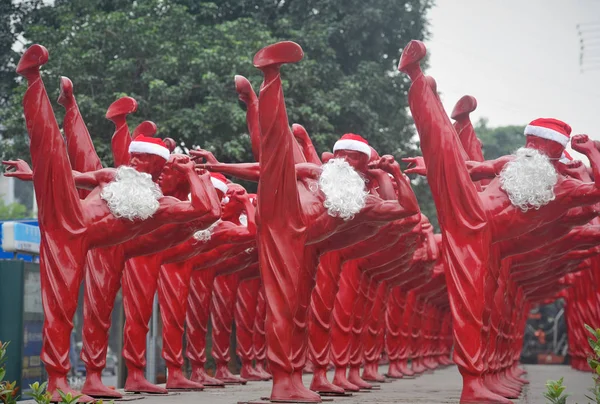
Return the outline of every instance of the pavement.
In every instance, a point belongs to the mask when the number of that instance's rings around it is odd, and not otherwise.
[[[461,378],[456,367],[452,366],[412,379],[397,380],[380,384],[380,389],[367,392],[356,393],[348,397],[324,397],[324,403],[341,404],[390,403],[433,404],[450,404],[459,403],[461,388]],[[191,404],[208,403],[212,404],[269,403],[260,399],[270,395],[271,382],[250,382],[245,386],[231,385],[218,389],[208,388],[201,392],[181,392],[171,393],[167,396],[133,395],[127,394],[123,400],[115,401],[115,404],[131,401],[131,404]],[[546,404],[543,396],[546,381],[550,379],[554,380],[563,377],[567,393],[571,394],[567,400],[567,404],[587,404],[591,402],[585,396],[593,385],[592,374],[576,371],[567,366],[559,365],[530,365],[525,367],[530,384],[525,387],[522,397],[518,400],[514,400],[514,404]],[[306,374],[304,378],[305,385],[309,386],[311,375]],[[386,372],[386,366],[380,366],[380,373]],[[28,404],[34,401],[23,401]],[[333,375],[329,374],[330,381]]]

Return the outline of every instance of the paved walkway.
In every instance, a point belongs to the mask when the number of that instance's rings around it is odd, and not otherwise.
[[[383,383],[380,390],[364,393],[356,393],[350,397],[335,398],[331,403],[340,404],[391,403],[429,404],[458,403],[461,389],[461,379],[456,367],[450,367],[410,380],[398,380],[388,383]],[[572,395],[566,402],[570,404],[588,404],[589,400],[585,399],[586,390],[592,386],[592,379],[590,373],[577,372],[566,366],[535,365],[526,367],[531,384],[527,386],[521,399],[515,400],[515,404],[545,404],[546,402],[542,395],[545,390],[545,382],[549,379],[557,379],[564,375],[566,388]],[[252,382],[244,386],[228,386],[223,389],[207,389],[202,392],[189,392],[173,393],[168,396],[144,396],[144,400],[135,400],[131,404],[197,404],[201,403],[220,404],[235,404],[246,401],[259,402],[261,397],[267,397],[270,392],[270,382]],[[310,375],[304,375],[305,384],[309,385]]]

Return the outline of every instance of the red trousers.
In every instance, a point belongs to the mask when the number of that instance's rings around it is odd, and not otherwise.
[[[203,367],[206,362],[206,340],[212,294],[215,275],[215,270],[211,269],[193,271],[191,275],[188,302],[188,308],[186,317],[187,333],[187,346],[186,355],[193,365]]]
[[[261,363],[265,360],[266,356],[265,322],[266,316],[266,305],[264,291],[264,286],[261,284],[257,298],[256,320],[254,325],[253,340],[254,352],[257,363]]]
[[[123,285],[122,289],[125,318],[123,355],[128,365],[142,369],[146,367],[146,336],[149,329],[148,325],[152,314],[153,301],[157,288],[160,266],[160,254],[137,257],[127,260],[123,277]]]
[[[235,308],[235,315],[237,346],[236,352],[242,362],[252,362],[255,358],[254,343],[253,345],[254,330],[257,314],[257,307],[259,291],[261,288],[261,282],[260,278],[245,279],[239,283]]]
[[[214,281],[214,285],[211,308],[212,332],[212,354],[217,364],[228,364],[231,358],[230,353],[230,341],[235,308],[235,304],[239,280],[238,273],[226,275],[217,276]]]
[[[168,367],[180,368],[184,365],[183,352],[183,341],[190,281],[192,273],[192,265],[184,261],[162,265],[159,273],[158,290],[158,294],[162,324],[162,335],[163,339],[162,350],[162,355]]]
[[[112,313],[117,293],[121,287],[121,280],[124,264],[123,249],[119,246],[95,249],[88,252],[85,273],[83,314],[84,312],[83,335],[83,345],[81,353],[81,358],[85,364],[88,371],[102,371],[105,367]]]

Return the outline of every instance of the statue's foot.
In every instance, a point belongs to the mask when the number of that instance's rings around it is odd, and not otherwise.
[[[84,394],[94,398],[107,398],[118,399],[122,398],[122,394],[117,391],[106,386],[102,383],[101,376],[101,371],[92,371],[88,370],[86,373],[86,379],[81,392]]]
[[[165,386],[167,390],[189,390],[200,391],[204,389],[204,386],[200,383],[195,382],[190,380],[185,377],[181,369],[176,367],[168,367],[168,374],[166,386]]]
[[[313,370],[313,376],[312,381],[310,386],[310,390],[320,393],[345,394],[344,389],[335,385],[328,381],[326,374],[326,368],[320,367],[315,367]]]
[[[136,100],[130,97],[122,97],[112,103],[107,110],[105,117],[109,120],[113,120],[119,117],[124,117],[135,112],[136,112],[138,105]]]
[[[227,384],[246,384],[248,381],[231,373],[225,364],[217,364],[217,368],[215,373],[215,377],[223,382]]]
[[[94,398],[91,397],[73,389],[69,386],[66,375],[60,375],[49,372],[48,379],[47,392],[51,393],[51,403],[59,403],[63,401],[59,392],[59,391],[65,394],[70,394],[74,397],[76,396],[80,396],[76,402],[82,403],[86,403],[95,402]]]
[[[266,370],[261,362],[262,361],[257,361],[255,368],[257,372],[258,372],[266,379],[264,380],[268,380],[272,379],[272,375]]]
[[[62,76],[60,79],[60,93],[57,102],[61,105],[66,107],[74,102],[73,94],[73,86],[72,82],[69,78]]]
[[[453,365],[453,363],[449,357],[450,356],[445,355],[441,355],[438,360],[442,365],[447,366]]]
[[[271,401],[298,403],[317,403],[322,401],[318,394],[307,389],[301,382],[302,373],[298,371],[300,383],[296,380],[294,374],[290,375],[282,372],[281,374],[277,375],[273,384],[271,395],[270,397]]]
[[[346,370],[345,366],[340,368],[336,368],[334,377],[333,384],[344,389],[345,391],[356,392],[360,390],[360,388],[348,380],[346,374]]]
[[[404,377],[403,373],[400,371],[398,362],[394,360],[391,360],[389,366],[388,371],[386,375],[387,377],[396,379],[400,379]]]
[[[21,57],[16,69],[16,72],[29,80],[39,78],[39,71],[40,67],[48,62],[49,54],[46,48],[38,44],[34,44],[27,49]]]
[[[244,379],[248,381],[263,381],[270,380],[270,376],[264,376],[259,372],[253,368],[251,363],[243,363],[240,372],[240,376]]]
[[[415,40],[412,40],[404,49],[401,56],[398,68],[398,70],[407,74],[414,80],[422,73],[419,63],[426,55],[427,51],[423,42]]]
[[[421,375],[423,373],[427,370],[419,360],[417,360],[412,362],[412,368],[413,372],[417,375]]]
[[[398,370],[406,377],[415,377],[415,373],[411,368],[410,369],[406,360],[400,360],[398,364]]]
[[[366,363],[364,369],[362,376],[362,380],[363,379],[367,381],[381,382],[385,382],[385,377],[382,375],[378,373],[378,366],[376,362],[374,363]]]
[[[251,84],[248,79],[240,75],[235,75],[234,81],[235,81],[236,92],[238,93],[239,97],[243,102],[247,103],[256,98],[256,94],[253,89]]]
[[[357,386],[361,389],[365,389],[369,390],[373,388],[373,385],[365,381],[364,377],[361,378],[360,373],[360,367],[358,366],[353,366],[349,368],[348,377],[348,381],[353,384]]]
[[[519,397],[519,393],[512,390],[508,388],[504,385],[499,382],[493,375],[485,375],[483,379],[484,386],[493,393],[509,399],[515,399]]]
[[[512,404],[512,402],[508,399],[492,392],[484,386],[483,378],[481,377],[467,375],[463,375],[463,388],[460,401],[461,404],[481,403],[500,404]]]
[[[439,363],[432,358],[430,357],[425,359],[424,364],[427,369],[432,370],[432,371],[437,369],[439,365]]]
[[[477,102],[474,96],[466,95],[459,99],[459,100],[456,104],[451,114],[451,119],[458,120],[464,118],[468,118],[470,113],[476,110],[477,106]]]
[[[225,387],[224,382],[216,378],[209,376],[206,372],[203,365],[192,365],[192,373],[190,379],[191,381],[202,384],[206,387]]]
[[[156,394],[168,394],[167,390],[151,383],[145,378],[143,370],[138,368],[128,368],[128,375],[125,384],[124,390],[127,392],[139,393]]]
[[[260,69],[266,67],[275,66],[287,63],[296,63],[303,59],[303,51],[299,44],[289,41],[283,41],[267,46],[263,48],[255,54],[253,61],[254,66]]]

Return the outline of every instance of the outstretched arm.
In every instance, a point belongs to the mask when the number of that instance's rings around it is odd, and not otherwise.
[[[420,210],[414,193],[410,185],[409,179],[402,173],[398,164],[391,156],[384,156],[379,160],[369,165],[370,169],[381,169],[392,175],[398,186],[398,191],[397,200],[383,200],[372,196],[368,196],[366,206],[357,215],[368,221],[383,222],[405,218],[414,215],[419,214]]]
[[[113,178],[114,174],[114,170],[109,168],[83,173],[76,171],[72,171],[73,177],[77,188],[91,190],[100,185],[110,182]],[[27,163],[22,160],[15,160],[13,161],[3,161],[2,163],[7,167],[7,171],[3,174],[7,177],[13,177],[25,181],[32,181],[33,172]]]
[[[380,169],[390,174],[396,182],[398,190],[397,200],[409,213],[404,217],[419,213],[420,211],[418,203],[407,176],[403,174],[398,163],[394,159],[392,156],[384,156],[377,162],[371,164],[371,168]]]
[[[490,160],[481,162],[475,161],[467,161],[465,162],[472,181],[479,181],[485,179],[492,179],[499,175],[505,165],[515,158],[512,156],[503,156],[495,160]],[[403,158],[402,161],[409,164],[408,168],[405,171],[406,174],[417,174],[423,176],[427,176],[427,169],[424,160],[422,156],[416,156],[418,157],[407,158]]]
[[[485,179],[492,179],[499,175],[502,170],[506,164],[515,158],[512,156],[503,156],[499,158],[494,160],[489,160],[481,162],[471,161],[466,161],[466,165],[471,177],[472,181],[479,181]]]
[[[190,185],[191,195],[191,201],[180,201],[173,198],[168,198],[173,203],[167,203],[167,198],[162,199],[161,208],[156,212],[156,217],[161,218],[171,223],[187,221],[206,215],[212,216],[217,220],[221,215],[221,205],[216,192],[210,180],[209,174],[205,173],[199,176],[195,171],[194,163],[190,161],[187,156],[181,156],[175,158],[174,167],[184,173]]]
[[[231,164],[223,163],[212,164],[199,164],[196,166],[213,172],[217,172],[244,180],[248,181],[257,182],[259,181],[260,173],[260,168],[259,163],[235,163]]]
[[[257,264],[258,258],[257,249],[251,248],[239,254],[232,258],[222,261],[218,264],[214,266],[215,272],[216,276],[225,275],[231,274],[245,269],[251,265]]]

